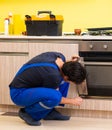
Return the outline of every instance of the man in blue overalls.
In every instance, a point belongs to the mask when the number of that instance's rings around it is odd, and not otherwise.
[[[70,104],[76,105],[80,105],[82,102],[82,98],[78,97],[73,99],[67,98],[67,94],[69,86],[69,83],[72,82],[75,84],[79,84],[83,82],[85,80],[86,76],[86,72],[84,68],[79,62],[75,61],[69,61],[67,62],[64,55],[60,53],[56,52],[45,52],[33,58],[23,65],[17,73],[12,81],[9,86],[10,90],[10,95],[13,102],[22,108],[19,111],[19,117],[24,120],[27,124],[37,126],[41,125],[40,119],[49,120],[69,120],[71,116],[67,116],[63,115],[57,111],[56,111],[55,107],[59,105]]]

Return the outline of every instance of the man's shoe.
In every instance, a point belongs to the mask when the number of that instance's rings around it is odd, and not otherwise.
[[[34,120],[30,115],[25,112],[24,108],[22,108],[20,109],[18,114],[20,118],[24,120],[27,124],[34,126],[40,126],[41,124],[41,122],[39,121]]]
[[[59,112],[54,109],[47,115],[47,116],[42,119],[47,120],[69,120],[70,118],[70,116],[67,116],[63,115]]]

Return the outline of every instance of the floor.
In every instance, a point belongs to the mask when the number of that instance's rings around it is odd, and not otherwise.
[[[39,130],[37,129],[42,130],[112,130],[112,119],[105,119],[89,118],[73,117],[68,121],[45,121],[43,120],[41,121],[42,125],[40,126],[30,126],[28,125],[16,115],[11,115],[5,114],[1,112],[0,113],[0,129],[3,130]]]

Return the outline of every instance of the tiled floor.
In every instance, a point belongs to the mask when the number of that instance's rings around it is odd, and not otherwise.
[[[30,126],[26,124],[24,124],[26,123],[17,116],[0,115],[0,130],[39,130],[37,129],[42,130],[112,130],[112,119],[103,119],[89,118],[73,117],[68,121],[45,121],[43,120],[41,121],[42,125],[40,126]],[[2,112],[1,114],[3,114]]]

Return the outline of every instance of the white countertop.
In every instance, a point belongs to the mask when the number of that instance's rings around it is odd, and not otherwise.
[[[64,40],[68,39],[73,40],[71,39],[78,40],[112,40],[112,36],[92,36],[88,35],[82,36],[27,36],[17,35],[19,36],[13,35],[14,36],[10,35],[6,36],[7,35],[0,35],[0,39],[19,39],[17,40],[22,39],[27,39],[25,40],[30,39],[34,40],[32,39],[37,40],[35,39],[39,40],[50,39],[58,40],[61,39],[59,40],[63,39],[61,40],[66,39]]]

